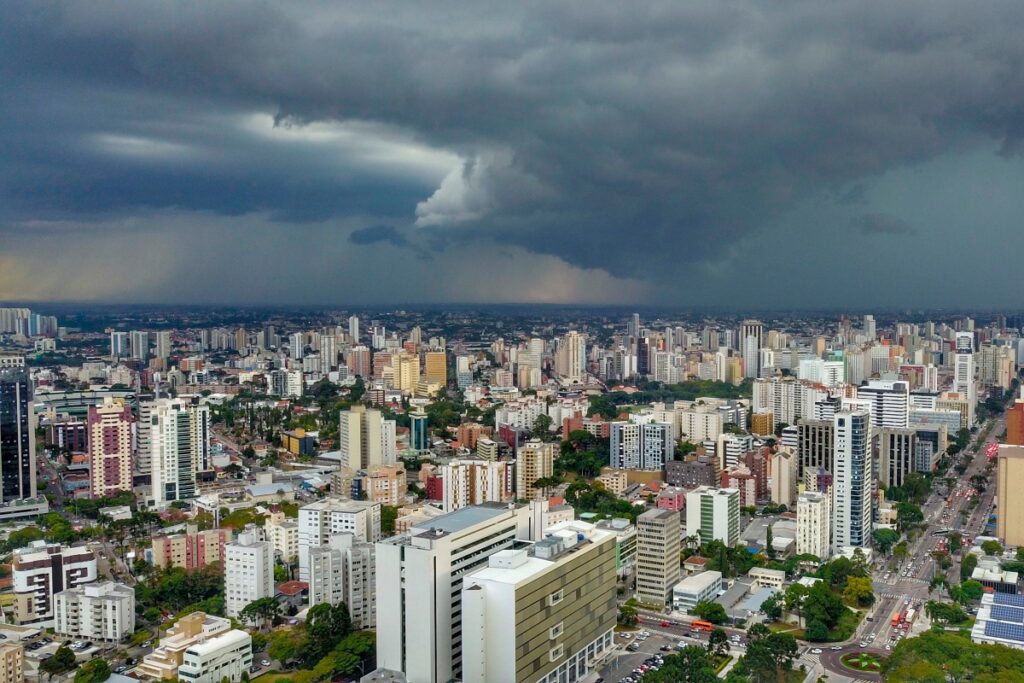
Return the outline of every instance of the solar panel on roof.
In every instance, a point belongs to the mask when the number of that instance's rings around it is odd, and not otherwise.
[[[1011,640],[1024,643],[1024,625],[999,622],[987,622],[985,626],[985,635],[1007,640]]]
[[[999,605],[1008,605],[1020,607],[1024,607],[1024,596],[1005,593],[995,593],[993,596],[993,603]]]
[[[1024,608],[1020,608],[1006,605],[993,605],[991,609],[991,618],[994,620],[1024,624]]]

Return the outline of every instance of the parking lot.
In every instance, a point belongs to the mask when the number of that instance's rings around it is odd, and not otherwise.
[[[621,632],[616,634],[616,652],[601,670],[599,675],[607,683],[618,683],[622,681],[638,680],[636,671],[642,671],[645,666],[658,666],[658,659],[677,652],[683,647],[690,645],[707,647],[707,634],[686,631],[682,636],[652,628],[630,632]],[[733,636],[729,643],[731,652],[742,654],[744,645],[739,636]]]

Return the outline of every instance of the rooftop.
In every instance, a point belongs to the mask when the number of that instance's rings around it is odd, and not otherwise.
[[[429,520],[426,527],[414,527],[412,531],[417,535],[428,534],[437,536],[439,531],[445,534],[453,534],[481,523],[501,517],[511,509],[508,505],[500,503],[485,503],[480,505],[469,506]]]

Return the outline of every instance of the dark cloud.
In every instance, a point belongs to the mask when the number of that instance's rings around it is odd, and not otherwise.
[[[257,212],[285,225],[346,219],[403,230],[418,226],[415,242],[436,250],[483,240],[559,257],[578,267],[657,282],[676,277],[681,267],[713,263],[808,199],[825,197],[866,212],[853,225],[868,234],[906,234],[909,225],[876,219],[863,190],[890,172],[987,144],[1014,155],[1024,139],[1024,3],[1003,0],[976,7],[954,0],[875,4],[782,2],[625,3],[600,0],[583,5],[524,2],[245,3],[223,0],[189,4],[10,0],[0,5],[0,208],[0,220],[119,218],[143,210],[182,210],[237,217]]]
[[[893,215],[882,213],[869,213],[856,216],[851,219],[850,226],[867,235],[917,235],[917,230],[905,221]]]
[[[386,242],[396,246],[403,247],[407,245],[408,241],[394,226],[384,225],[378,225],[354,230],[349,236],[349,241],[354,244],[361,245],[368,245],[382,242]]]

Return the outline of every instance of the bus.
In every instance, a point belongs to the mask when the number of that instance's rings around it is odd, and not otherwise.
[[[898,609],[892,616],[891,624],[892,628],[897,628],[901,622],[902,618],[903,618],[902,613],[902,609]]]
[[[705,631],[709,632],[713,630],[714,626],[711,622],[700,620],[696,620],[690,623],[691,631]]]
[[[915,615],[915,611],[914,608],[909,608],[904,619],[905,624],[904,625],[905,629],[909,629],[911,623]]]

